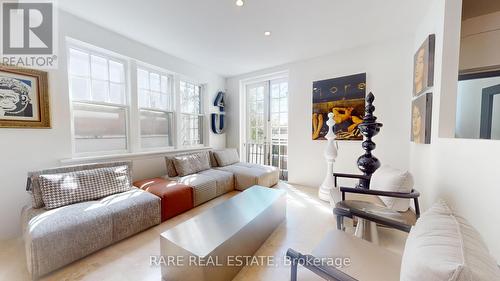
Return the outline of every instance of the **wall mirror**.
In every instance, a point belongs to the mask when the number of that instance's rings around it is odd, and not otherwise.
[[[500,1],[480,0],[464,0],[462,12],[459,77],[458,82],[455,137],[460,138],[487,139],[500,139],[500,47]]]

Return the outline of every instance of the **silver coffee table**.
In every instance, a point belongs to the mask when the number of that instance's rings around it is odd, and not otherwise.
[[[160,239],[162,260],[161,269],[163,279],[169,281],[183,280],[216,281],[232,280],[244,265],[240,264],[238,259],[244,260],[253,255],[270,235],[286,218],[286,193],[282,190],[264,187],[256,185],[218,205],[162,233]]]

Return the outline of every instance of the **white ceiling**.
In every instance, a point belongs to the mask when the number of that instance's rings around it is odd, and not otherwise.
[[[135,40],[214,71],[222,76],[232,76],[287,63],[328,54],[343,49],[350,48],[414,32],[415,26],[425,7],[421,0],[246,0],[244,7],[237,7],[234,0],[58,0],[59,6],[64,10]],[[266,37],[262,34],[267,30],[272,31],[272,36]]]

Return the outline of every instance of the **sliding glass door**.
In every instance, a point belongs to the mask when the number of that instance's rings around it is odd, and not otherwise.
[[[288,133],[288,83],[287,79],[275,79],[246,85],[246,141],[245,146],[247,161],[251,163],[255,163],[275,166],[279,168],[280,172],[280,178],[286,181],[288,177],[287,170],[287,155]]]

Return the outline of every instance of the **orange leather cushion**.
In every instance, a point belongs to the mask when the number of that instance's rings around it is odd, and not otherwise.
[[[138,187],[161,198],[161,204],[162,214],[161,213],[162,222],[177,215],[193,208],[193,187],[162,178],[153,178],[151,179],[147,179],[134,182],[134,186]]]

